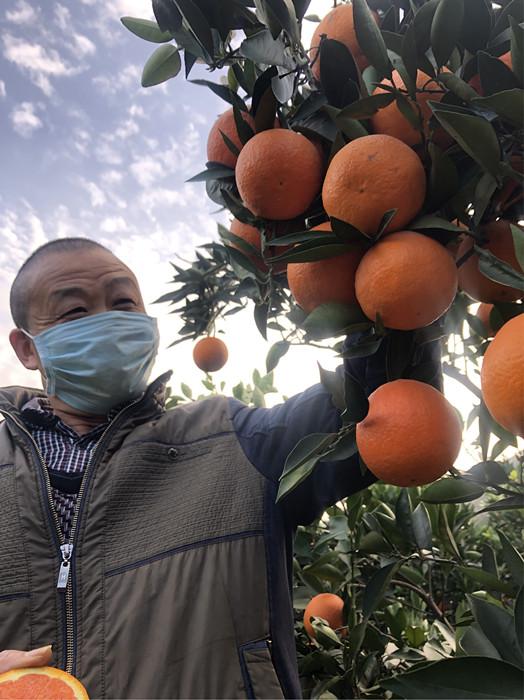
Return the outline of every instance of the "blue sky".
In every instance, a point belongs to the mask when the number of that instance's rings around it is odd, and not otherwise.
[[[108,246],[137,273],[145,299],[149,303],[169,289],[170,263],[176,255],[192,260],[195,247],[216,235],[216,220],[227,220],[206,197],[203,183],[188,184],[184,181],[204,167],[207,134],[215,118],[228,106],[205,88],[187,83],[182,76],[161,86],[144,90],[140,85],[141,68],[156,46],[132,35],[120,24],[120,16],[152,17],[151,0],[2,0],[0,14],[0,333],[6,338],[11,325],[8,303],[9,286],[20,264],[37,246],[53,238],[71,235],[89,236]],[[250,310],[222,324],[231,359],[216,379],[227,381],[229,388],[240,379],[247,380],[255,366],[262,370],[268,347],[255,330]],[[148,306],[149,313],[159,317],[163,343],[155,373],[174,368],[174,386],[184,381],[196,388],[202,375],[192,364],[190,342],[167,350],[176,333],[179,319],[169,314],[166,306]],[[338,363],[330,354],[299,347],[288,354],[277,370],[277,385],[287,396],[318,381],[317,359],[330,368]],[[21,368],[7,341],[0,345],[0,375],[2,384],[35,384],[37,378]],[[310,11],[324,14],[331,6],[331,0],[313,0]],[[194,77],[210,75],[196,65]],[[308,22],[306,32],[311,34],[314,26]]]
[[[9,287],[19,266],[37,246],[53,238],[71,235],[91,237],[109,247],[137,273],[150,314],[158,317],[163,342],[154,374],[173,368],[175,388],[183,381],[197,389],[202,375],[191,362],[191,342],[167,349],[177,332],[178,319],[168,313],[168,307],[152,305],[153,300],[168,290],[171,271],[170,260],[193,258],[195,247],[216,235],[216,220],[228,221],[206,197],[203,183],[186,184],[184,180],[204,168],[207,134],[215,118],[228,106],[205,88],[188,83],[181,76],[160,86],[144,90],[140,85],[141,68],[156,46],[131,35],[120,23],[120,16],[153,17],[149,0],[1,0],[0,19],[0,333],[5,340],[0,345],[0,384],[36,385],[38,379],[20,366],[6,339],[11,326],[8,304]],[[263,370],[269,345],[257,334],[250,309],[221,324],[230,353],[228,365],[216,376],[230,387],[239,380],[248,380],[254,367]],[[276,369],[276,385],[288,396],[318,381],[317,360],[332,370],[338,362],[330,352],[304,347],[292,349]],[[471,405],[470,396],[448,382],[451,398],[467,413]],[[313,0],[308,11],[323,16],[332,6],[331,0]],[[315,25],[306,21],[304,45],[308,44]],[[203,67],[196,66],[195,77],[205,74]]]

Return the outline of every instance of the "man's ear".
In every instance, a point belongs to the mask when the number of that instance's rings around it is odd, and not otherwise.
[[[12,330],[9,335],[9,340],[18,358],[25,368],[31,370],[36,370],[40,369],[40,361],[32,340],[21,330],[17,328]]]

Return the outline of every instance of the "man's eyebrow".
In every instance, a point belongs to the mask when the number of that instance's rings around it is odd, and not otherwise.
[[[120,277],[115,277],[109,280],[105,286],[110,290],[116,287],[122,286],[127,284],[133,286],[136,290],[137,286],[135,281],[132,277],[126,276],[118,276]]]
[[[50,299],[53,301],[58,301],[69,296],[77,296],[86,297],[86,291],[81,287],[65,287],[54,290],[50,295]]]

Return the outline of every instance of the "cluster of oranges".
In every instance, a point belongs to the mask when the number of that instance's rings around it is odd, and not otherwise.
[[[452,140],[441,128],[430,133],[431,101],[439,101],[444,93],[439,84],[419,70],[416,98],[406,97],[420,119],[420,129],[415,129],[402,113],[396,100],[379,110],[370,120],[374,133],[354,139],[338,150],[327,166],[321,146],[304,135],[276,124],[272,128],[255,134],[243,145],[237,131],[232,109],[221,115],[209,133],[207,160],[234,168],[236,184],[245,207],[257,217],[273,222],[275,232],[283,222],[302,217],[320,193],[326,216],[351,225],[365,234],[340,255],[311,262],[296,262],[286,265],[289,288],[297,304],[308,313],[325,303],[359,304],[366,316],[390,329],[407,331],[425,327],[439,319],[450,308],[459,287],[475,300],[488,304],[522,299],[523,291],[493,281],[482,275],[472,237],[465,232],[454,250],[409,227],[422,210],[426,197],[426,173],[418,151],[426,136],[445,148]],[[461,444],[461,426],[455,411],[438,390],[418,381],[401,379],[382,386],[370,398],[369,415],[356,427],[360,454],[372,472],[389,483],[405,486],[427,483],[442,475],[453,464]],[[524,332],[522,315],[504,326],[487,352],[482,373],[482,387],[486,404],[496,420],[513,432],[524,433]],[[315,78],[320,81],[318,49],[322,35],[347,45],[361,71],[368,63],[356,40],[352,4],[341,4],[330,11],[317,27],[309,53]],[[509,221],[500,219],[488,222],[482,227],[483,247],[520,272]],[[261,252],[261,234],[257,228],[234,220],[230,230]],[[394,70],[391,81],[384,80],[375,90],[375,95],[390,87],[405,88],[401,78]],[[311,229],[321,237],[332,231],[330,221]],[[223,135],[236,146],[238,155],[230,150]],[[247,114],[242,117],[254,129],[253,119]],[[263,270],[266,264],[258,255],[256,264]],[[511,68],[509,54],[502,59]],[[390,445],[385,459],[383,443]]]

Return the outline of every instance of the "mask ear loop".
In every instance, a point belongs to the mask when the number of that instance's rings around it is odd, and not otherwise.
[[[43,387],[46,392],[48,391],[49,381],[47,374],[44,369],[44,373],[40,372],[41,377],[42,379]],[[36,344],[34,343],[36,336],[31,334],[23,328],[18,329],[28,338],[33,341],[33,344],[38,355],[40,356],[36,347]]]

